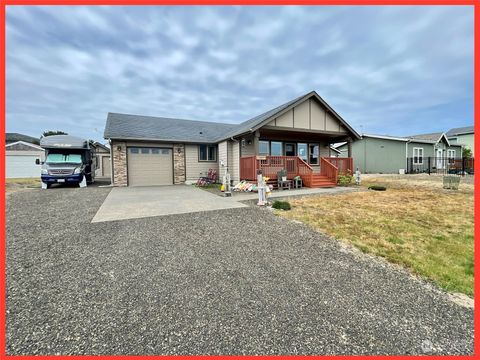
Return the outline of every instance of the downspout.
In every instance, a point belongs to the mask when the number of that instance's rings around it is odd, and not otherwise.
[[[110,138],[108,140],[109,147],[110,159],[110,185],[113,186],[113,155],[112,142]]]

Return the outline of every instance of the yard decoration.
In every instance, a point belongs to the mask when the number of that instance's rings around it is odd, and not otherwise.
[[[443,188],[446,189],[458,190],[461,177],[458,175],[445,175],[443,178]]]
[[[384,186],[377,185],[373,185],[368,187],[369,190],[382,191],[386,191],[386,187]]]

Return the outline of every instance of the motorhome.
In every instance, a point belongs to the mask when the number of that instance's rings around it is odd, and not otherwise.
[[[79,184],[80,188],[94,182],[95,172],[95,166],[94,162],[95,156],[95,148],[91,147],[88,140],[68,135],[53,135],[41,138],[40,142],[40,146],[45,149],[45,160],[42,164],[41,173],[42,188],[47,189],[53,184],[62,183]]]

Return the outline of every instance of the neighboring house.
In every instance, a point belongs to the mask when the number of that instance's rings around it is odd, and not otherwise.
[[[96,162],[95,179],[106,179],[111,180],[111,167],[110,148],[98,142],[92,144],[95,149],[96,155]]]
[[[432,133],[428,134],[413,135],[406,137],[399,137],[383,135],[364,134],[360,140],[355,141],[352,145],[352,154],[354,167],[359,169],[362,173],[383,173],[420,172],[427,172],[429,166],[430,170],[447,170],[452,163],[453,159],[461,159],[462,155],[462,144],[451,144],[444,133]],[[337,144],[336,148],[344,155],[347,150],[347,144]]]
[[[112,113],[108,113],[104,137],[110,141],[113,163],[113,184],[119,186],[157,185],[178,184],[195,181],[201,176],[206,176],[209,169],[214,169],[222,176],[226,165],[234,183],[246,179],[254,181],[256,177],[256,170],[261,168],[265,175],[274,177],[278,171],[284,168],[288,171],[288,178],[301,175],[306,186],[334,186],[337,182],[333,174],[331,161],[335,162],[335,158],[331,157],[330,144],[345,141],[349,144],[360,136],[314,91],[239,124],[219,123]],[[340,170],[352,164],[347,161],[338,160]]]
[[[450,143],[454,144],[456,143],[463,144],[465,148],[469,148],[472,152],[472,156],[474,156],[474,126],[466,126],[468,127],[454,128],[449,130],[446,135]]]
[[[39,138],[37,138],[27,135],[16,133],[6,133],[5,135],[6,144],[14,143],[20,141],[26,142],[27,143],[31,143],[37,145],[39,145]]]
[[[17,141],[6,145],[6,178],[25,178],[36,177],[40,178],[41,172],[41,165],[36,163],[37,159],[43,162],[45,155],[44,150],[38,145],[22,141]]]

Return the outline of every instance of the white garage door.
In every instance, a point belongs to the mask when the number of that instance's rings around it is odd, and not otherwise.
[[[128,182],[129,186],[141,186],[164,185],[173,185],[173,164],[172,149],[147,147],[129,147],[128,150],[127,162],[128,170]]]
[[[21,178],[40,177],[41,173],[41,165],[36,165],[35,161],[40,158],[40,156],[30,155],[6,155],[6,178]]]

